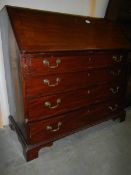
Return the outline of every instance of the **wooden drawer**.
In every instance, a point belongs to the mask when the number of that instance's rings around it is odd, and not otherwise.
[[[104,67],[112,65],[120,64],[125,62],[126,60],[126,56],[124,53],[110,52],[95,52],[97,53],[90,54],[86,54],[80,55],[78,54],[74,56],[69,56],[47,56],[39,57],[35,56],[31,58],[27,58],[25,63],[28,68],[26,67],[27,72],[33,74],[46,75],[50,74],[63,73],[79,71],[85,71],[89,68],[95,68]],[[74,65],[75,62],[75,67]]]
[[[104,100],[105,101],[106,99],[115,98],[123,95],[125,89],[123,84],[115,83],[117,84],[102,84],[98,86],[95,86],[84,89],[80,89],[76,91],[73,91],[62,94],[61,93],[56,95],[42,97],[34,99],[29,100],[28,104],[29,106],[28,108],[29,120],[34,120],[42,118],[42,119],[45,118],[56,115],[73,110],[78,109],[84,106],[86,106],[90,104],[94,104]]]
[[[63,74],[59,74],[43,76],[36,77],[35,75],[34,77],[28,76],[29,77],[25,80],[26,82],[26,93],[27,97],[48,96],[46,95],[53,94],[69,91],[74,90],[81,88],[87,87],[94,84],[105,82],[115,81],[121,79],[123,79],[123,77],[125,74],[125,72],[121,68],[109,69],[111,68],[107,69],[91,69],[90,71],[86,72],[79,72]]]
[[[91,125],[106,119],[115,115],[121,111],[123,107],[121,106],[120,99],[115,101],[110,101],[108,102],[95,105],[91,105],[85,108],[69,113],[56,117],[50,119],[37,122],[31,123],[28,124],[29,134],[30,143],[45,142],[45,143],[51,141],[69,134],[70,133],[72,133],[79,129],[88,126],[86,125]]]

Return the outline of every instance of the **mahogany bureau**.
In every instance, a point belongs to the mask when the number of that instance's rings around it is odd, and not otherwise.
[[[50,12],[26,9],[8,6],[6,9],[9,17],[10,24],[9,28],[10,72],[11,79],[9,96],[10,114],[9,118],[11,128],[16,130],[18,137],[22,144],[25,156],[28,161],[38,157],[38,151],[43,147],[52,145],[53,141],[85,128],[109,119],[120,118],[120,122],[125,119],[125,113],[124,109],[125,105],[126,74],[127,58],[129,48],[129,44],[122,34],[117,24],[101,19],[77,16]]]

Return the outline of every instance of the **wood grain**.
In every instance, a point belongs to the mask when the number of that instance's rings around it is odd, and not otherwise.
[[[34,144],[35,143],[41,142],[45,141],[45,143],[68,134],[80,129],[81,128],[91,124],[102,120],[105,118],[107,118],[116,114],[120,112],[122,108],[122,104],[119,99],[114,101],[109,101],[101,104],[93,105],[87,107],[83,109],[70,113],[65,114],[51,119],[40,121],[42,122],[37,122],[29,124],[29,130],[30,142]],[[55,132],[51,131],[58,128],[58,123],[61,122],[62,124],[59,128],[58,131]],[[49,130],[48,131],[47,126],[52,126],[52,130]],[[109,106],[114,108],[113,109],[114,111],[109,110]],[[116,109],[115,105],[118,105]]]
[[[64,54],[63,56],[59,54],[54,54],[46,56],[44,54],[42,55],[31,55],[27,57],[23,67],[26,67],[25,73],[33,75],[45,75],[61,73],[75,72],[82,71],[86,71],[89,69],[94,68],[98,68],[109,67],[110,65],[114,65],[118,66],[118,65],[126,63],[127,58],[127,54],[123,52],[117,51],[108,51],[104,52],[100,51],[95,52],[90,52],[90,54],[87,50],[87,52],[78,52],[77,55],[74,51],[74,55],[71,53],[67,55],[65,54],[67,53],[62,53]],[[57,61],[60,60],[60,63],[57,64]],[[49,63],[46,64],[44,63],[45,61]],[[53,66],[55,68],[50,68]],[[74,67],[74,63],[75,61],[75,65]],[[115,60],[114,58],[115,56]]]
[[[98,84],[101,82],[110,82],[114,81],[121,80],[125,77],[125,70],[120,67],[116,68],[110,68],[96,69],[92,69],[86,72],[76,72],[65,74],[57,74],[41,76],[37,76],[33,77],[29,76],[25,79],[26,87],[25,92],[26,90],[26,96],[29,97],[34,97],[45,96],[57,93],[62,93],[70,91],[77,90],[77,89],[87,87],[94,84]],[[57,85],[53,87],[46,84],[44,82],[45,79],[48,79],[51,84],[55,84],[58,77],[60,80],[61,81]]]
[[[76,16],[72,15],[68,15],[57,13],[35,10],[19,8],[12,7],[8,7],[7,9],[13,28],[20,50],[25,53],[34,52],[38,52],[61,51],[83,50],[106,49],[129,49],[130,45],[129,44],[122,34],[118,25],[114,23],[114,24],[103,19],[97,19],[86,17]],[[91,22],[86,24],[85,20],[89,20]]]
[[[104,84],[88,87],[90,88],[85,88],[74,91],[69,92],[65,93],[60,93],[56,95],[47,96],[33,99],[29,100],[29,108],[28,106],[29,112],[29,118],[28,118],[30,121],[35,120],[35,121],[55,116],[62,113],[69,112],[74,110],[79,109],[90,104],[94,104],[100,102],[110,99],[116,98],[117,97],[122,98],[124,93],[124,84],[120,84],[119,82],[117,83]],[[45,103],[48,102],[51,104],[51,107],[57,105],[57,99],[61,99],[61,103],[56,107],[57,108],[51,109],[45,106]]]
[[[53,141],[80,130],[111,118],[119,118],[124,121],[125,117],[124,107],[125,103],[126,73],[127,69],[127,59],[129,44],[120,31],[118,24],[101,19],[97,19],[71,15],[19,8],[13,7],[7,7],[7,11],[11,22],[14,34],[7,31],[10,37],[10,57],[8,58],[11,80],[10,84],[12,89],[10,87],[9,104],[14,99],[15,102],[11,109],[10,124],[11,128],[15,128],[23,146],[25,156],[27,160],[31,160],[37,157],[39,149],[46,146],[52,145]],[[16,41],[14,43],[12,46],[12,41]],[[17,55],[16,57],[13,53]]]

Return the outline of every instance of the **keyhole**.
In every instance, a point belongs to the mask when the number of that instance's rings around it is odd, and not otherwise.
[[[88,90],[88,94],[90,94],[90,90]]]

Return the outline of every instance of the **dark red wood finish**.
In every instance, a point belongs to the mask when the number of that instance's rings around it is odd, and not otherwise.
[[[62,113],[71,111],[77,109],[82,108],[80,107],[86,106],[90,104],[94,104],[99,102],[104,101],[108,99],[119,97],[120,99],[123,98],[124,89],[123,84],[117,83],[116,84],[112,83],[113,84],[107,84],[95,85],[88,88],[85,88],[74,91],[64,93],[60,93],[56,95],[47,96],[33,99],[29,100],[29,108],[28,106],[29,114],[29,120],[35,120],[47,118],[52,116],[57,115]],[[54,108],[50,108],[45,105],[47,101],[48,102],[51,104],[51,107],[56,107]],[[61,102],[57,104],[57,100],[59,100],[59,98]]]
[[[74,132],[74,131],[79,129],[84,126],[88,125],[92,125],[91,124],[99,121],[107,117],[112,116],[120,112],[122,108],[122,104],[121,102],[117,100],[112,100],[114,101],[110,101],[100,104],[87,106],[87,107],[78,111],[77,111],[63,115],[47,120],[43,120],[43,121],[30,124],[29,123],[30,137],[30,141],[32,144],[40,142],[45,141],[45,143],[53,140],[59,137],[61,137],[70,133]],[[52,129],[48,129],[48,125],[52,127]],[[111,109],[112,107],[112,111]]]
[[[44,76],[34,77],[30,77],[26,78],[25,82],[26,84],[26,91],[27,97],[31,97],[44,96],[53,94],[67,91],[76,90],[80,88],[88,87],[91,84],[98,84],[101,82],[110,82],[119,80],[125,77],[125,71],[120,67],[116,68],[96,69],[92,69],[87,72],[76,72],[68,74],[57,74]],[[53,84],[58,84],[52,87],[47,84],[46,85],[43,81],[47,79],[50,83],[51,85]],[[57,83],[57,79],[59,79],[61,80]]]
[[[17,100],[22,99],[22,105],[23,110],[22,112],[17,109],[18,113],[18,118],[23,120],[20,124],[11,112],[10,125],[14,127],[23,146],[25,156],[28,161],[38,157],[38,152],[40,148],[51,145],[53,141],[89,126],[99,123],[108,119],[120,117],[121,121],[125,119],[124,105],[124,101],[126,82],[126,76],[127,56],[129,48],[129,44],[121,33],[117,24],[101,19],[97,19],[85,17],[55,13],[12,7],[7,7],[8,13],[14,33],[19,49],[17,50],[18,56],[17,60],[13,58],[9,59],[12,64],[12,68],[15,60],[18,71],[13,69],[14,73],[20,78],[15,84],[15,91],[11,92],[16,94],[16,98],[21,89],[22,94],[22,98],[18,96]],[[92,23],[88,24],[84,21],[88,19]]]
[[[34,75],[44,75],[62,73],[66,73],[80,71],[87,71],[88,69],[95,68],[99,68],[106,67],[110,65],[117,65],[126,63],[127,58],[127,54],[118,52],[114,52],[108,51],[106,53],[104,52],[98,51],[100,52],[94,52],[90,53],[86,52],[84,54],[72,56],[72,55],[63,56],[59,55],[55,56],[52,54],[52,56],[40,56],[39,54],[39,57],[33,56],[26,59],[25,65],[27,70],[26,73],[28,73]],[[57,61],[61,61],[58,63],[57,65]],[[45,64],[45,62],[48,62],[48,64]],[[75,62],[75,67],[74,65]]]
[[[130,48],[129,43],[125,39],[120,30],[118,24],[114,23],[101,19],[85,17],[72,15],[68,15],[59,13],[48,12],[44,11],[19,8],[11,7],[13,8],[7,7],[8,12],[13,28],[19,47],[22,52],[40,52],[63,51],[70,51],[74,50],[76,51],[80,50],[109,49],[125,49]],[[86,19],[90,21],[90,23],[86,23]]]

